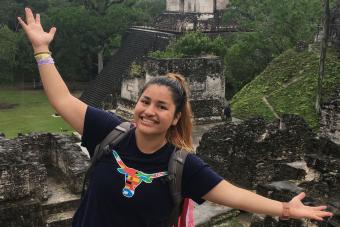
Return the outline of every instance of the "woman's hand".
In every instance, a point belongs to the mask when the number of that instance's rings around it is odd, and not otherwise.
[[[27,8],[25,8],[26,20],[27,23],[24,22],[21,17],[18,17],[18,20],[25,32],[29,39],[31,43],[35,53],[40,52],[44,52],[49,51],[49,45],[53,39],[56,32],[56,28],[52,27],[48,33],[44,31],[41,25],[40,20],[40,15],[38,14],[37,13],[35,19],[31,9]]]
[[[328,207],[324,206],[318,206],[316,207],[306,206],[300,201],[305,197],[305,193],[300,193],[300,194],[296,196],[288,203],[289,207],[289,217],[298,219],[301,218],[308,218],[318,220],[318,221],[322,221],[324,216],[325,217],[329,217],[333,215],[331,212],[323,211]]]

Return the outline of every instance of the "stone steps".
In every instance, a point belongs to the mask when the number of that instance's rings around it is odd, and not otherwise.
[[[78,198],[74,199],[72,199],[61,202],[45,204],[42,205],[43,214],[45,217],[50,215],[68,211],[72,211],[76,210],[80,203],[80,199]]]
[[[45,223],[44,221],[46,227],[67,227],[71,226],[73,216],[76,210],[80,203],[80,199],[78,198],[74,198],[69,200],[54,202],[56,203],[47,203],[42,205],[43,216],[45,221]]]
[[[48,227],[67,227],[71,226],[72,222],[72,218],[74,214],[74,213],[73,209],[72,211],[68,211],[60,213],[49,215],[45,223],[45,226]]]
[[[113,93],[120,94],[122,77],[127,75],[130,66],[132,62],[145,56],[149,51],[162,50],[167,46],[169,40],[161,37],[171,38],[169,37],[173,35],[167,33],[154,31],[149,29],[131,28],[125,34],[123,38],[123,42],[120,48],[106,65],[100,74],[91,83],[81,96],[80,99],[91,106],[98,107],[102,107],[102,102],[106,96]]]

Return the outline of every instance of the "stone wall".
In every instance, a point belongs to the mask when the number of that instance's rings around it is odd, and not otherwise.
[[[177,72],[185,76],[189,87],[189,95],[195,120],[197,123],[207,121],[220,120],[220,114],[222,109],[224,94],[224,85],[223,64],[220,58],[214,57],[204,57],[200,58],[165,59],[158,59],[148,58],[145,62],[144,66],[146,73],[146,82],[153,77],[160,75],[164,75],[169,72]]]
[[[167,0],[166,3],[166,11],[171,12],[178,12],[185,13],[189,12],[202,13],[214,13],[215,10],[224,10],[229,2],[228,0],[216,0],[218,1],[210,0]]]
[[[139,95],[139,93],[143,87],[143,86],[145,82],[145,77],[141,78],[131,77],[133,78],[125,78],[122,83],[121,92],[121,98],[123,99],[130,100],[136,102],[137,102]]]
[[[82,152],[81,148],[75,143],[79,142],[76,137],[71,137],[58,134],[51,134],[51,140],[49,149],[43,149],[49,153],[49,157],[46,165],[51,165],[55,168],[61,172],[62,177],[65,181],[71,191],[75,193],[79,193],[82,191],[82,187],[84,175],[88,167],[90,162],[89,158],[86,154]]]
[[[256,189],[259,194],[282,201],[288,201],[303,190],[307,193],[307,197],[304,201],[313,205],[325,203],[335,214],[328,226],[334,227],[340,225],[340,189],[339,185],[340,179],[340,146],[325,138],[318,139],[302,118],[292,115],[283,115],[284,128],[280,129],[278,121],[269,123],[260,118],[250,119],[239,124],[231,123],[225,123],[216,126],[203,135],[197,150],[198,155],[209,164],[220,174],[225,178],[235,184],[248,189]],[[259,225],[254,222],[253,226],[287,226],[306,226],[306,221],[297,222],[291,221],[284,223],[276,219],[262,217],[256,221]],[[315,226],[325,226],[325,222],[320,224]]]
[[[223,108],[224,88],[224,84],[223,65],[221,59],[214,57],[201,58],[164,59],[145,58],[144,67],[145,77],[128,77],[123,80],[121,91],[121,97],[118,102],[117,114],[128,119],[133,117],[133,109],[138,97],[138,95],[146,82],[152,78],[160,75],[164,75],[169,72],[177,72],[185,76],[189,86],[189,93],[190,101],[196,123],[212,122],[221,120],[221,112]]]
[[[57,172],[59,181],[63,181],[71,192],[78,194],[82,191],[83,178],[89,164],[89,159],[87,155],[81,151],[81,148],[74,143],[80,141],[74,137],[62,135],[46,133],[34,133],[26,135],[21,135],[14,139],[7,139],[0,136],[0,226],[31,226],[40,227],[44,226],[44,213],[43,204],[51,195],[48,189],[47,180],[50,171]]]
[[[320,126],[321,126],[320,132],[321,130],[321,135],[330,139],[334,142],[340,145],[340,87],[335,93],[329,100],[330,101],[326,102],[322,105]]]
[[[169,12],[165,12],[160,15],[154,20],[153,27],[160,30],[169,31],[179,32],[192,31],[208,31],[206,32],[216,31],[220,30],[220,23],[222,14],[218,12],[214,13],[185,13]]]
[[[47,178],[47,173],[45,165],[41,162],[42,156],[35,154],[34,147],[30,147],[30,145],[26,139],[22,137],[14,140],[0,139],[0,202],[12,200],[19,200],[27,197],[31,197],[41,199],[47,199],[47,186],[46,182]]]

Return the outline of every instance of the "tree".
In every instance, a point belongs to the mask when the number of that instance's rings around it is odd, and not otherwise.
[[[228,21],[232,20],[237,22],[240,26],[263,34],[272,44],[278,54],[282,53],[282,51],[295,45],[297,41],[305,40],[306,41],[312,40],[315,29],[321,15],[320,4],[320,0],[284,0],[280,1],[272,0],[247,1],[241,0],[231,0],[230,5],[224,17],[224,21]]]
[[[249,33],[239,34],[235,36],[230,47],[228,48],[224,57],[225,68],[226,86],[226,98],[229,99],[239,90],[253,79],[254,76],[262,72],[266,66],[272,59],[272,49],[267,46],[266,39],[261,33],[255,32],[251,32]]]
[[[85,6],[88,10],[92,10],[95,13],[99,15],[105,15],[107,9],[112,5],[117,3],[121,3],[125,0],[73,0],[73,1]]]
[[[22,15],[23,11],[24,11],[24,7],[28,6],[34,10],[35,11],[40,13],[46,11],[49,5],[49,1],[43,0],[1,0],[0,3],[0,23],[4,25],[7,25],[12,31],[16,31],[18,28],[17,17],[21,15]]]
[[[302,41],[309,42],[313,40],[315,31],[321,14],[320,0],[284,0],[280,1],[274,0],[260,0],[256,1],[246,0],[230,0],[230,4],[224,16],[224,22],[231,22],[252,32],[245,34],[237,34],[232,44],[228,49],[225,59],[226,69],[226,85],[233,91],[228,94],[229,98],[257,75],[276,57],[286,50],[295,46],[297,42]]]
[[[7,26],[8,25],[0,25],[0,69],[1,67],[0,76],[0,83],[12,83],[14,80],[14,69],[16,65],[16,62],[15,55],[17,51],[17,34],[10,30]]]
[[[329,35],[330,10],[329,1],[330,0],[323,0],[324,15],[323,16],[323,27],[321,43],[320,52],[319,72],[318,79],[317,89],[315,105],[315,109],[317,114],[320,115],[321,113],[321,108],[320,106],[322,94],[322,86],[324,77],[325,69],[325,62],[326,56],[327,46]]]
[[[199,32],[188,32],[177,40],[173,40],[167,47],[165,51],[161,52],[161,51],[150,52],[149,56],[159,58],[169,58],[173,57],[176,58],[196,56],[209,55],[213,55],[223,57],[226,51],[226,43],[224,39],[219,36],[215,38],[211,38],[204,34]]]

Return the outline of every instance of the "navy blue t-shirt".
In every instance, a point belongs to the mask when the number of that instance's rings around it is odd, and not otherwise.
[[[174,149],[173,145],[168,143],[157,151],[151,154],[145,154],[138,149],[135,138],[135,131],[133,129],[118,145],[112,148],[112,153],[103,157],[99,160],[92,173],[87,191],[84,198],[73,219],[72,227],[160,227],[165,226],[168,217],[172,209],[173,205],[166,176],[169,158]],[[183,197],[191,198],[200,205],[205,201],[201,198],[222,180],[220,176],[214,172],[211,168],[195,155],[189,154],[184,165],[182,184],[182,191]],[[85,115],[84,130],[82,140],[82,145],[86,147],[92,157],[96,145],[100,143],[121,121],[118,117],[113,114],[92,107],[88,107]]]

